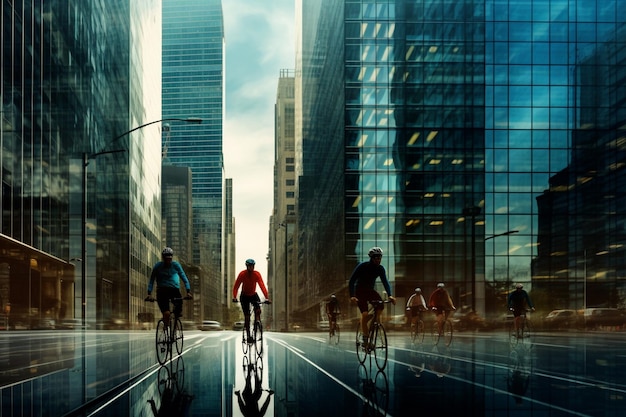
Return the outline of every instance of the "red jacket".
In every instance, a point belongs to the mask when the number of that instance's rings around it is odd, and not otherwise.
[[[237,278],[233,288],[233,298],[237,298],[238,291],[240,286],[242,286],[242,295],[253,296],[256,292],[257,283],[266,299],[269,298],[267,290],[263,282],[261,275],[258,271],[254,270],[250,273],[247,269],[240,272]]]

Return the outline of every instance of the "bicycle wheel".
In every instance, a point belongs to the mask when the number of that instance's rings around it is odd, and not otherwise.
[[[162,319],[158,321],[156,332],[156,336],[155,341],[157,358],[158,362],[162,365],[167,361],[170,351],[171,347],[169,341],[169,328],[165,327],[165,324]]]
[[[364,363],[366,358],[367,354],[366,350],[362,343],[363,337],[361,329],[361,324],[357,322],[356,337],[356,346],[355,344],[358,361],[362,364]]]
[[[339,343],[340,339],[340,328],[338,324],[335,324],[335,335],[334,342],[336,346]]]
[[[440,335],[437,321],[435,321],[432,326],[431,332],[431,336],[433,345],[437,345],[439,343]]]
[[[451,320],[447,319],[443,322],[442,336],[444,340],[445,346],[450,346],[453,336],[453,328]]]
[[[418,320],[416,323],[412,324],[411,329],[411,339],[414,345],[415,344],[419,344],[423,343],[424,337],[424,324],[422,320]]]
[[[373,345],[374,357],[377,366],[380,371],[384,370],[386,366],[387,362],[388,354],[387,339],[386,332],[382,324],[373,324],[373,327],[370,333],[370,340]]]
[[[182,354],[183,348],[183,342],[184,336],[183,331],[183,327],[182,323],[178,317],[173,321],[172,336],[172,343],[175,345],[178,355]]]
[[[531,326],[530,321],[526,318],[525,317],[522,321],[521,328],[521,338],[522,342],[527,341],[529,341],[531,336]]]
[[[245,326],[242,332],[242,350],[245,356],[247,354],[249,349],[249,345],[247,339],[247,332],[245,328]]]
[[[261,321],[260,320],[255,322],[254,327],[254,331],[255,347],[258,355],[262,355],[263,351],[263,329]]]

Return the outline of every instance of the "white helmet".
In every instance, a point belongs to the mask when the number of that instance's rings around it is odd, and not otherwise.
[[[415,287],[415,292],[421,292],[421,288],[417,287],[416,289]]]
[[[445,286],[443,282],[441,282],[437,284],[437,288],[443,288]]]
[[[379,247],[372,247],[369,251],[368,253],[369,257],[380,256],[382,257],[383,253],[383,250]]]

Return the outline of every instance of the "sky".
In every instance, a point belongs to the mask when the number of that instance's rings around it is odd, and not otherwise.
[[[223,145],[225,177],[233,179],[233,216],[235,220],[236,246],[236,271],[245,269],[245,259],[252,258],[256,261],[256,268],[267,281],[267,264],[269,220],[273,209],[274,123],[274,107],[280,70],[295,68],[294,0],[222,0],[225,31],[225,62],[226,74],[225,97],[225,119]]]

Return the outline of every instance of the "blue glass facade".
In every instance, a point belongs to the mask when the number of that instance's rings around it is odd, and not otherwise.
[[[301,121],[298,226],[303,258],[321,260],[313,264],[300,260],[302,285],[322,298],[344,284],[356,262],[365,259],[368,248],[377,244],[385,249],[384,261],[397,296],[408,295],[417,284],[430,292],[440,280],[446,282],[458,306],[474,307],[481,312],[501,312],[504,308],[503,294],[516,282],[524,282],[539,300],[552,299],[546,309],[605,305],[620,308],[626,298],[623,287],[621,181],[624,110],[624,41],[625,5],[618,1],[549,1],[345,0],[342,5],[303,1],[297,69],[301,107],[296,120]],[[326,238],[331,229],[343,244],[343,262],[331,253],[336,245]],[[341,190],[315,178],[320,171],[329,179],[341,178]],[[331,165],[339,146],[344,159],[342,166]],[[301,307],[310,308],[303,296]],[[341,207],[336,195],[345,198]],[[610,289],[610,299],[601,288]]]
[[[203,307],[207,317],[220,317],[222,294],[223,285],[222,266],[223,253],[224,177],[222,149],[224,86],[224,32],[221,0],[163,0],[163,29],[162,98],[163,117],[198,117],[204,119],[201,125],[178,125],[172,128],[167,149],[168,164],[192,168],[193,219],[194,223],[193,262],[201,266],[210,275],[202,280]]]
[[[113,2],[79,2],[73,5],[58,1],[2,2],[2,129],[0,135],[2,154],[2,209],[0,251],[4,254],[0,289],[3,305],[11,303],[11,325],[28,327],[45,326],[65,318],[81,317],[84,304],[86,321],[93,326],[102,324],[113,316],[131,321],[143,304],[137,301],[145,292],[146,271],[160,245],[160,212],[153,209],[160,206],[159,171],[153,171],[146,165],[161,154],[158,131],[147,130],[128,135],[122,135],[138,125],[161,118],[159,76],[146,71],[160,61],[160,54],[145,48],[148,35],[159,29],[160,17],[159,1],[149,1],[133,4],[121,0]],[[82,249],[82,230],[86,232],[84,255]],[[83,167],[86,171],[86,188],[83,188]],[[87,209],[83,223],[83,201]]]

